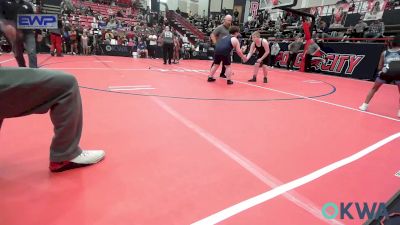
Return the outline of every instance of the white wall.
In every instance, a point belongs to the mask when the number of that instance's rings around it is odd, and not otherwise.
[[[178,6],[178,0],[160,0],[160,2],[163,2],[167,4],[170,11],[171,10],[176,10]],[[165,7],[162,5],[160,5],[160,9],[161,11],[165,11]],[[181,9],[180,9],[181,11],[183,10]]]
[[[250,0],[246,0],[246,3],[244,11],[244,22],[247,22],[248,21],[248,17],[250,10]]]
[[[188,10],[192,11],[193,15],[194,14],[202,15],[200,14],[199,14],[198,10],[199,6],[198,0],[188,0]]]
[[[185,12],[189,12],[188,7],[188,1],[186,0],[178,0],[178,6],[179,6],[180,11]],[[173,0],[176,2],[177,0]]]
[[[292,7],[295,9],[305,8],[303,6],[303,4],[307,3],[308,0],[297,0],[297,2],[296,6]]]
[[[203,14],[203,10],[205,10],[205,15],[208,16],[208,12],[209,0],[199,0],[198,5],[198,15],[202,16]]]
[[[307,7],[321,6],[323,4],[323,0],[307,0],[306,2],[308,3],[304,4],[305,6],[305,7],[309,8]]]
[[[302,0],[302,3],[303,4],[296,4],[300,7],[294,7],[297,8],[306,8],[320,6],[326,5],[330,5],[337,4],[335,3],[339,0]]]
[[[222,4],[223,2],[222,8],[226,7],[224,8],[228,9],[233,9],[234,4],[234,0],[223,0]]]
[[[223,0],[211,0],[210,7],[210,12],[221,12],[221,1]],[[202,0],[205,1],[207,0]]]

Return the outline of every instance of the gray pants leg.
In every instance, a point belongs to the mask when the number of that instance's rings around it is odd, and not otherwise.
[[[8,118],[24,116],[32,114],[43,114],[50,110],[50,114],[51,120],[54,126],[54,135],[50,149],[50,161],[55,162],[69,161],[79,155],[82,151],[79,146],[82,129],[82,110],[81,99],[78,84],[76,80],[73,76],[57,71],[53,71],[25,68],[8,68],[0,67],[0,128],[2,119]]]
[[[29,67],[32,68],[37,68],[37,60],[36,45],[36,41],[34,32],[24,33],[24,38],[25,48],[27,52],[29,59]]]

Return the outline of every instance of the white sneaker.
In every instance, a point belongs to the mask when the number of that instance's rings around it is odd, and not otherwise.
[[[102,150],[83,150],[81,154],[73,159],[69,161],[57,162],[50,162],[49,167],[50,171],[53,172],[60,172],[68,170],[82,167],[91,165],[97,163],[102,160],[105,156],[105,152]]]
[[[98,162],[104,158],[105,156],[105,152],[102,150],[83,150],[81,154],[75,158],[69,161],[71,162],[79,164],[94,164]]]
[[[366,111],[368,107],[368,104],[364,103],[358,108],[362,111]]]

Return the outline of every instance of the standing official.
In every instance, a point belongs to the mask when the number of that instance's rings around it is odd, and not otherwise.
[[[223,24],[217,27],[211,34],[211,39],[214,45],[218,44],[219,40],[226,36],[230,36],[229,29],[231,27],[232,21],[232,17],[231,15],[227,15],[224,17],[224,21]],[[227,78],[226,77],[225,73],[226,69],[225,65],[223,65],[220,75],[220,77],[225,78]],[[213,62],[212,67],[214,64]],[[215,56],[214,57],[215,59]]]
[[[168,63],[171,64],[172,56],[173,58],[174,40],[174,36],[172,32],[170,30],[169,26],[166,26],[164,30],[160,36],[160,42],[162,43],[163,49],[163,54],[164,64],[167,64],[167,60],[168,58]]]

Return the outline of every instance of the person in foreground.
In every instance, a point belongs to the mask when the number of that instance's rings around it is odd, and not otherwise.
[[[395,83],[398,88],[400,94],[400,67],[399,69],[400,61],[400,35],[397,35],[392,42],[388,49],[382,53],[378,67],[378,75],[373,86],[369,92],[363,104],[358,108],[363,111],[366,111],[371,100],[375,94],[384,83]],[[399,101],[399,110],[397,116],[400,117],[400,98]]]
[[[82,150],[79,146],[82,130],[82,109],[81,98],[77,81],[73,76],[62,72],[29,68],[9,68],[0,66],[0,130],[4,119],[24,116],[32,114],[43,114],[50,110],[50,117],[54,127],[54,136],[51,143],[50,150],[50,162],[49,169],[53,172],[59,172],[71,169],[85,166],[97,163],[104,158],[105,154],[104,150]],[[11,44],[15,44],[17,32],[14,25],[0,18],[0,30],[4,33]]]

